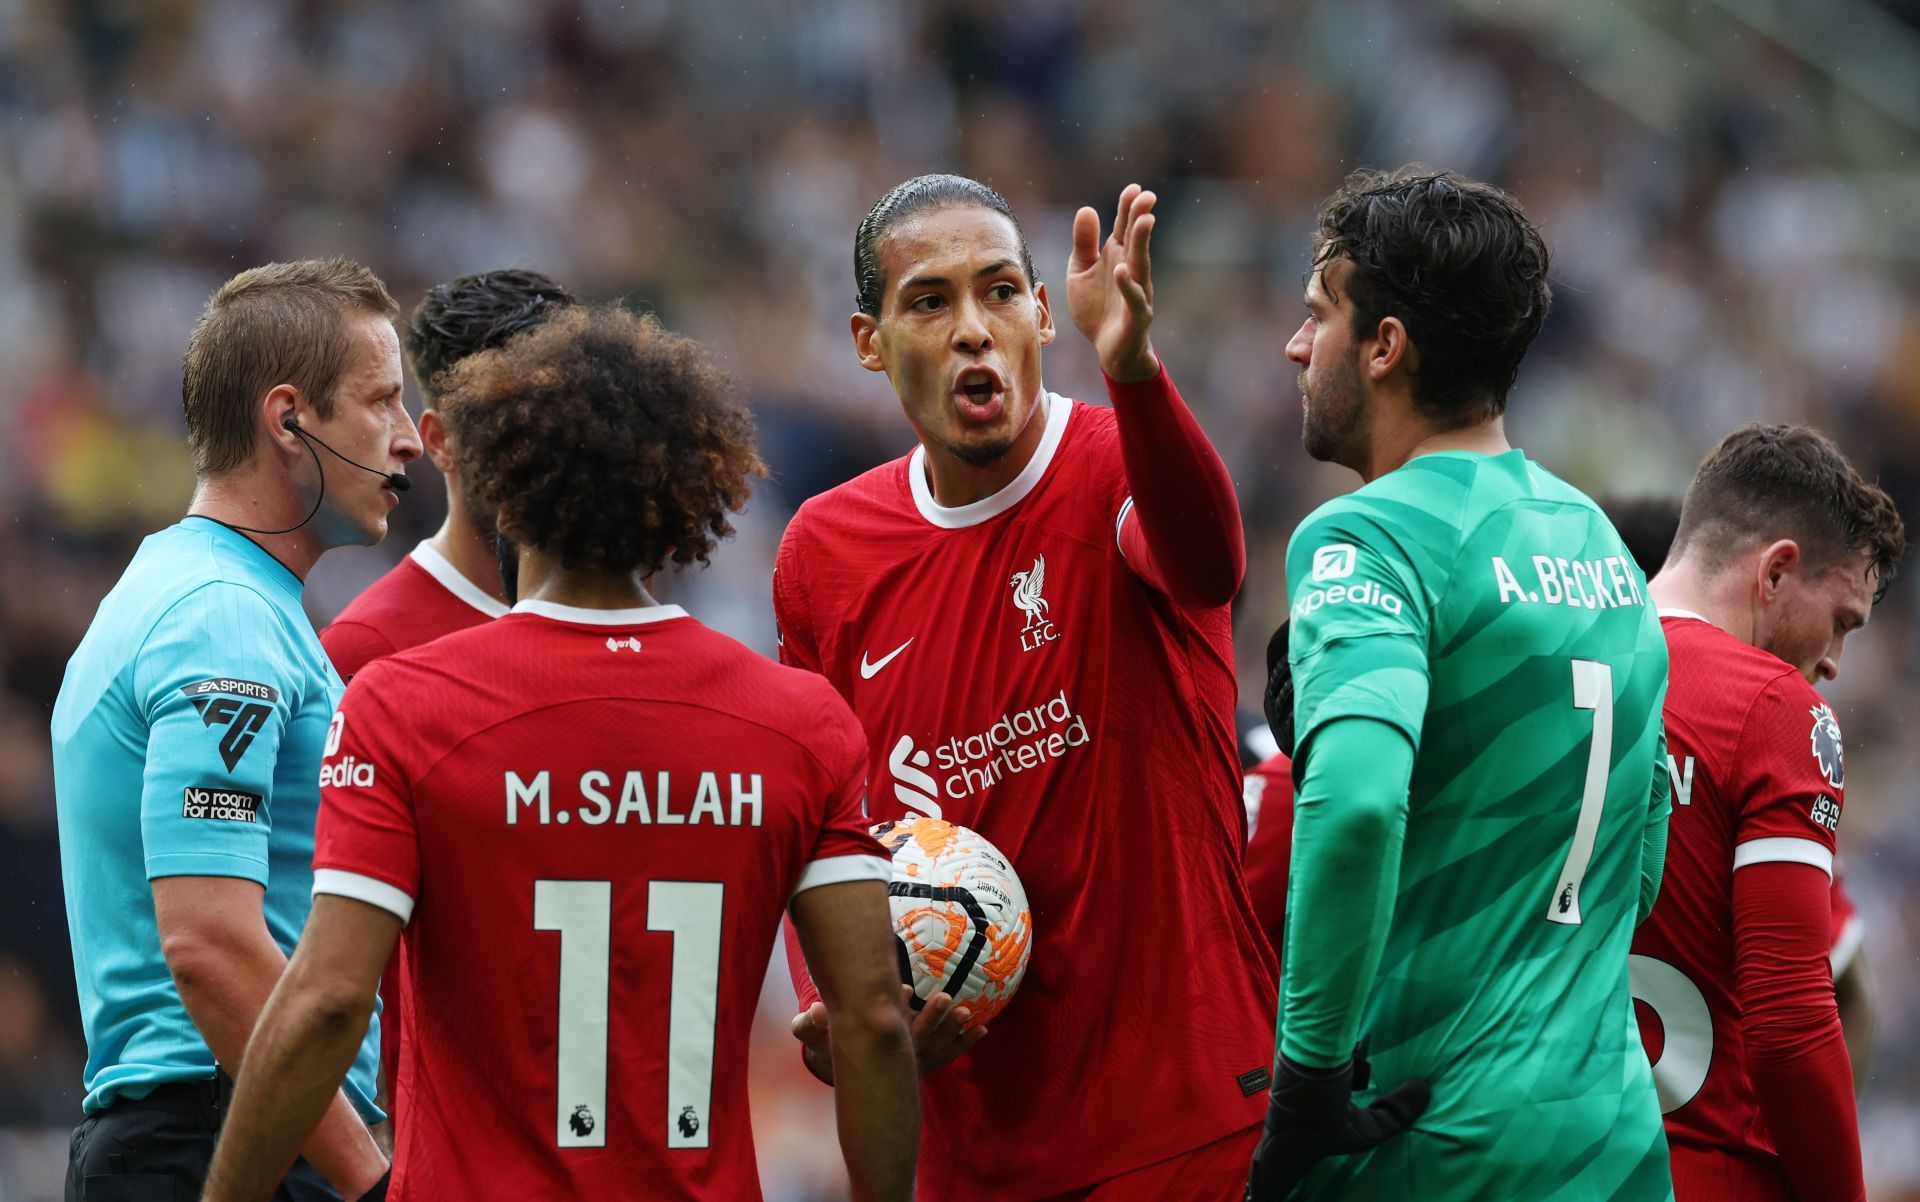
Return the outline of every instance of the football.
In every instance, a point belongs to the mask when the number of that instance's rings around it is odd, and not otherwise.
[[[889,894],[894,929],[901,945],[903,979],[912,986],[914,1010],[942,989],[971,1011],[969,1028],[985,1023],[997,1016],[1016,992],[1028,964],[1032,940],[1031,913],[1023,887],[1009,860],[991,843],[972,829],[934,818],[913,816],[875,826],[872,833],[891,851],[893,868]]]

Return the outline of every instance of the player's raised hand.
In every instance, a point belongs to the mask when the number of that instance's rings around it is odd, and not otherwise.
[[[966,1029],[972,1013],[963,1006],[956,1006],[951,996],[939,991],[914,1015],[911,1027],[920,1077],[926,1077],[946,1066],[983,1039],[988,1032],[984,1025]],[[834,1083],[828,1017],[824,1004],[816,1002],[795,1017],[791,1025],[792,1035],[803,1043],[803,1062],[816,1078],[829,1085]],[[903,985],[902,990],[910,997],[911,987]]]
[[[1114,227],[1105,242],[1100,239],[1099,216],[1090,206],[1079,209],[1074,218],[1073,245],[1066,276],[1068,307],[1076,326],[1094,344],[1103,372],[1118,382],[1137,382],[1157,376],[1161,366],[1150,345],[1148,332],[1152,317],[1152,292],[1149,244],[1155,220],[1152,212],[1157,196],[1132,183],[1121,193]]]

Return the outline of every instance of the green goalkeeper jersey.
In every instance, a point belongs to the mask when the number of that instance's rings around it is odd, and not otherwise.
[[[1627,967],[1630,936],[1659,879],[1668,805],[1662,714],[1668,651],[1642,576],[1599,507],[1516,450],[1493,456],[1463,452],[1428,453],[1318,510],[1297,530],[1288,552],[1297,743],[1310,776],[1316,735],[1337,719],[1368,718],[1400,730],[1414,747],[1402,843],[1381,845],[1377,880],[1347,895],[1333,861],[1372,849],[1328,846],[1339,830],[1340,783],[1365,767],[1339,765],[1323,804],[1303,794],[1296,832],[1279,1039],[1289,1057],[1315,1066],[1340,1062],[1359,1042],[1374,1070],[1357,1103],[1416,1075],[1431,1083],[1433,1104],[1413,1130],[1369,1153],[1322,1163],[1300,1198],[1655,1200],[1671,1198],[1661,1114],[1631,1008]]]

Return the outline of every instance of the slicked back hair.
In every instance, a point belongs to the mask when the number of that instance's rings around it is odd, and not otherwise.
[[[221,286],[209,301],[190,336],[183,362],[182,392],[189,444],[197,474],[210,476],[244,465],[254,452],[258,404],[268,391],[283,384],[295,386],[323,421],[332,415],[337,386],[354,349],[345,318],[355,312],[395,319],[400,311],[382,282],[368,269],[343,257],[266,264],[240,273]]]
[[[995,190],[970,178],[950,174],[927,174],[899,183],[876,202],[857,228],[854,259],[858,312],[878,318],[887,284],[877,257],[877,244],[895,224],[919,213],[954,207],[982,207],[1002,215],[1013,226],[1030,289],[1039,283],[1024,233],[1008,202]]]
[[[543,273],[525,269],[503,269],[464,276],[433,286],[412,312],[406,332],[406,350],[416,376],[431,405],[439,393],[439,377],[455,363],[469,355],[501,345],[511,337],[546,321],[557,309],[578,304],[577,298],[563,285]]]
[[[1551,305],[1548,248],[1514,197],[1494,185],[1412,164],[1389,173],[1366,169],[1353,173],[1320,209],[1312,262],[1316,272],[1343,257],[1353,264],[1349,279],[1356,335],[1369,336],[1386,316],[1398,317],[1405,325],[1417,356],[1412,395],[1421,412],[1455,427],[1502,415],[1524,354],[1541,328]]]
[[[1863,479],[1830,438],[1805,425],[1749,425],[1728,436],[1704,459],[1686,493],[1672,554],[1699,553],[1709,570],[1720,567],[1747,550],[1782,539],[1794,539],[1812,571],[1841,566],[1864,550],[1870,552],[1869,574],[1876,580],[1875,603],[1881,599],[1894,578],[1904,550],[1904,524],[1887,492]]]

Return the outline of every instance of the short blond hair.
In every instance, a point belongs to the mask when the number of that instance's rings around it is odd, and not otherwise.
[[[183,405],[195,471],[203,476],[236,469],[252,456],[256,431],[255,408],[265,393],[282,384],[295,386],[323,420],[331,416],[337,385],[353,350],[344,317],[355,311],[396,319],[400,310],[383,283],[366,267],[341,257],[266,264],[240,273],[224,283],[209,301],[189,339],[183,365]]]

